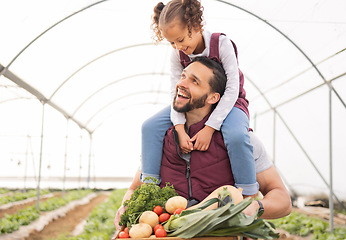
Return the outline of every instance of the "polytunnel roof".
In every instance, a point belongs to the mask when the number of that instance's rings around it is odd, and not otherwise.
[[[163,41],[158,45],[153,44],[150,26],[152,10],[158,1],[146,0],[70,1],[66,0],[52,1],[36,0],[24,1],[2,0],[0,19],[2,24],[0,42],[0,84],[7,90],[1,92],[1,102],[6,103],[21,99],[37,99],[47,103],[90,133],[102,127],[106,121],[113,122],[122,117],[128,118],[122,111],[127,108],[134,112],[148,111],[147,117],[160,108],[169,104],[170,45]],[[214,32],[223,32],[236,43],[239,54],[239,65],[245,76],[245,86],[250,104],[251,124],[260,137],[288,182],[297,175],[304,175],[304,167],[314,168],[311,161],[329,183],[329,120],[329,104],[332,103],[333,141],[333,154],[336,182],[345,184],[346,180],[338,168],[346,158],[342,150],[345,146],[343,125],[346,119],[346,79],[345,75],[346,57],[346,2],[341,0],[330,1],[324,0],[293,1],[281,0],[257,1],[239,1],[201,0],[204,7],[205,29]],[[295,171],[283,172],[288,164],[298,164]],[[300,153],[294,156],[289,156],[293,149]],[[137,116],[132,116],[140,121],[145,120]],[[275,146],[276,141],[283,141],[280,145]],[[149,106],[157,106],[153,112]],[[316,180],[324,186],[323,180]]]

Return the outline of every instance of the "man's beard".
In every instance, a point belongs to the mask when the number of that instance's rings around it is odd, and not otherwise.
[[[206,94],[201,97],[197,99],[192,99],[192,102],[191,100],[183,106],[181,107],[176,106],[175,101],[177,97],[177,94],[175,97],[173,101],[173,109],[178,112],[185,113],[191,111],[191,110],[201,108],[205,106],[205,103],[208,96],[208,94]]]

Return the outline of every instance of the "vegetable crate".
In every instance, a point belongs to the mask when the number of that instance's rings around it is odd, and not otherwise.
[[[230,237],[200,237],[192,238],[192,240],[209,240],[213,239],[218,240],[241,240],[244,238],[239,236],[234,237],[228,236]],[[185,240],[187,239],[176,237],[161,237],[157,239],[164,240]],[[123,230],[124,230],[124,225],[121,229],[116,232],[111,240],[119,239],[118,236],[119,232]],[[153,234],[151,237],[147,238],[135,238],[138,239],[149,240],[157,238]]]

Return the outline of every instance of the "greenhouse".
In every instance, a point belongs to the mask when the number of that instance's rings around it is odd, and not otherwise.
[[[84,239],[89,239],[94,232],[98,239],[109,239],[115,232],[113,220],[124,195],[141,164],[142,125],[144,121],[171,104],[171,44],[165,40],[157,44],[153,39],[152,20],[153,10],[158,1],[146,0],[100,0],[51,1],[35,0],[21,1],[1,0],[0,75],[0,157],[2,165],[0,169],[0,239],[71,239],[73,229]],[[291,197],[293,210],[289,217],[299,224],[295,227],[306,231],[282,229],[294,240],[303,235],[309,239],[346,239],[346,127],[346,2],[339,0],[330,1],[314,0],[303,1],[271,0],[266,1],[202,0],[205,30],[226,34],[237,46],[239,67],[244,75],[244,87],[249,104],[250,127],[263,144]],[[74,223],[69,224],[71,229],[40,236],[53,222],[47,222],[45,227],[30,227],[40,219],[43,214],[51,215],[57,223],[63,207],[67,217],[76,213]],[[298,223],[302,213],[308,216],[322,219],[322,232],[330,233],[319,238],[313,233],[321,230],[307,228],[303,222]],[[24,210],[25,221],[7,217],[19,213]],[[84,211],[76,209],[89,205],[84,215],[76,216]],[[25,228],[25,238],[18,233]],[[275,226],[280,224],[279,219],[274,221]],[[81,231],[76,230],[77,225],[82,227]],[[90,224],[79,225],[87,220]],[[51,202],[44,205],[40,202]]]

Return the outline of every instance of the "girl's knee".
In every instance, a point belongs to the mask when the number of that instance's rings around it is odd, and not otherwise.
[[[142,127],[142,133],[144,134],[149,133],[149,134],[153,132],[156,129],[154,128],[158,125],[155,123],[155,119],[151,118],[147,119],[147,120],[143,122]]]

